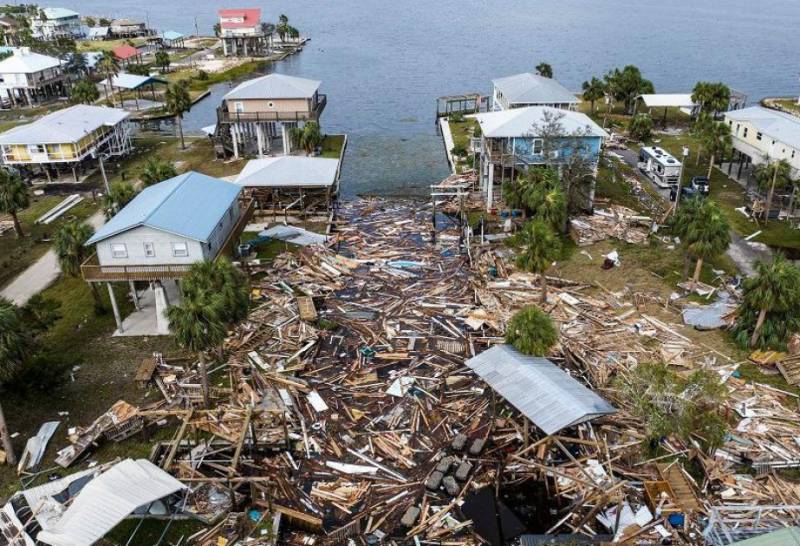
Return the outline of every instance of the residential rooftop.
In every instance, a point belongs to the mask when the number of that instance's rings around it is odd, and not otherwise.
[[[566,136],[579,132],[585,132],[585,136],[589,136],[607,138],[609,135],[587,115],[578,112],[542,106],[526,107],[471,115],[466,117],[474,118],[478,121],[483,135],[492,138],[542,136],[536,134],[536,128],[544,125],[548,120],[549,116],[551,120],[558,118]]]
[[[31,51],[28,47],[22,47],[14,50],[12,56],[0,61],[0,74],[7,74],[11,73],[28,74],[40,72],[52,68],[58,67],[62,64],[59,59]]]
[[[556,80],[531,73],[523,73],[492,80],[492,84],[502,95],[509,106],[516,104],[578,104],[579,101],[576,96]]]
[[[5,145],[52,144],[76,142],[90,133],[103,126],[114,126],[129,116],[128,112],[120,109],[89,105],[76,105],[50,113],[30,123],[12,128],[0,134],[0,144]]]
[[[748,122],[759,132],[792,147],[800,149],[800,118],[791,114],[759,106],[753,106],[743,109],[726,112],[726,117],[731,120]]]
[[[241,21],[220,21],[221,28],[226,29],[245,28],[254,27],[260,24],[261,12],[261,8],[236,8],[232,9],[222,9],[218,11],[220,19],[241,19]]]
[[[235,180],[236,185],[247,187],[325,187],[332,186],[335,182],[339,164],[338,159],[300,156],[281,156],[253,160],[249,161]]]
[[[321,81],[302,78],[273,73],[268,75],[253,79],[242,83],[225,95],[223,99],[281,99],[312,98],[321,85]]]

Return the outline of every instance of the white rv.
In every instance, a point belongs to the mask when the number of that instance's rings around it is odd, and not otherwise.
[[[678,185],[681,178],[683,166],[681,162],[663,149],[658,147],[643,147],[640,152],[638,168],[660,187],[665,188]]]

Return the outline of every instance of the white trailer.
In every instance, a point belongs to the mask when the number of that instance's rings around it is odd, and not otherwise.
[[[679,184],[681,178],[683,167],[681,162],[663,149],[658,147],[643,147],[640,151],[638,167],[641,171],[657,185],[662,188],[668,188]]]

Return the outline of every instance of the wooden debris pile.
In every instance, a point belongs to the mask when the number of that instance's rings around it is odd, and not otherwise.
[[[580,246],[587,246],[609,238],[614,238],[628,243],[639,244],[646,242],[649,235],[649,229],[652,219],[647,216],[638,215],[634,210],[618,205],[612,205],[607,209],[595,209],[593,214],[571,218],[570,223],[570,236]]]

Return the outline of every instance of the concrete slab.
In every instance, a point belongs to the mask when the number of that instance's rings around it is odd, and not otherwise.
[[[116,330],[112,335],[116,337],[151,336],[167,335],[169,334],[159,330],[157,320],[157,316],[155,295],[152,287],[144,291],[139,291],[139,300],[140,310],[132,313],[128,316],[124,318],[122,323],[123,331]],[[180,302],[180,291],[178,285],[173,280],[167,280],[162,283],[165,289],[170,306]],[[118,292],[118,299],[122,293]]]

